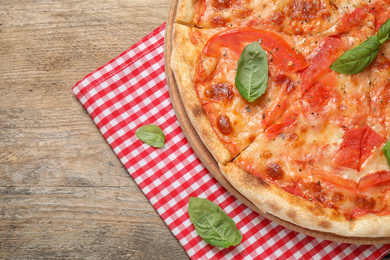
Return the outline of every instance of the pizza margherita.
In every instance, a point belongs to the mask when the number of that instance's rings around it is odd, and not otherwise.
[[[390,40],[390,1],[324,0],[180,0],[174,21],[171,65],[187,114],[200,137],[219,164],[222,173],[231,184],[262,211],[305,228],[346,236],[365,237],[390,237],[390,168],[386,155],[388,149],[386,145],[390,138]]]

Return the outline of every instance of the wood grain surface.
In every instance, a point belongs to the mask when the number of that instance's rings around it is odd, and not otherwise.
[[[0,0],[0,259],[188,259],[187,255],[112,151],[86,112],[74,96],[70,88],[86,75],[127,49],[165,21],[168,13],[169,0],[29,0]]]

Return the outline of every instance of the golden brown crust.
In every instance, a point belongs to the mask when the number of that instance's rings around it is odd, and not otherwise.
[[[195,45],[191,43],[190,36],[191,31],[196,29],[185,26],[175,23],[173,31],[173,47],[171,59],[171,65],[180,94],[189,119],[203,142],[210,151],[217,161],[223,164],[232,160],[232,156],[222,143],[215,133],[196,93],[194,84],[195,66],[198,58],[203,48],[203,45]]]
[[[193,20],[195,16],[196,11],[195,4],[197,0],[181,0],[177,2],[179,3],[178,4],[175,19],[175,23],[182,24],[190,25],[194,25]]]
[[[243,195],[249,200],[256,205],[256,207],[264,213],[272,215],[301,227],[313,230],[332,233],[343,236],[354,237],[386,237],[390,232],[390,216],[379,216],[368,214],[358,219],[351,222],[337,211],[332,209],[326,208],[316,202],[310,202],[286,192],[274,185],[267,183],[233,163],[228,163],[225,167],[221,167],[221,171],[225,178]]]
[[[366,237],[388,237],[390,233],[390,216],[380,216],[369,214],[366,215],[362,217],[361,217],[357,220],[353,221],[351,227],[351,232],[357,236]]]
[[[326,208],[315,202],[310,202],[286,192],[272,184],[268,184],[259,178],[249,173],[233,163],[228,163],[225,167],[221,169],[223,174],[235,188],[258,207],[262,212],[270,214],[287,221],[308,229],[325,232],[329,232],[344,236],[354,236],[358,234],[350,230],[350,223],[345,217],[335,210]]]

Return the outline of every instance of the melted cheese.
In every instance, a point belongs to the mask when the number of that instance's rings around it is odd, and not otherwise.
[[[205,78],[199,78],[196,87],[198,94],[209,116],[213,128],[226,147],[237,157],[235,163],[254,174],[289,191],[294,190],[298,195],[310,200],[316,200],[329,207],[336,208],[348,217],[353,216],[358,193],[355,189],[360,179],[367,175],[382,171],[390,171],[390,167],[382,151],[384,143],[376,147],[368,146],[368,155],[361,164],[358,150],[361,145],[356,142],[351,144],[345,143],[347,131],[367,127],[387,142],[390,134],[390,42],[382,45],[377,59],[363,72],[356,75],[343,75],[318,66],[319,70],[324,69],[322,74],[316,75],[316,68],[312,72],[316,81],[305,89],[302,81],[306,80],[304,72],[290,73],[276,67],[272,62],[272,56],[268,52],[270,76],[266,93],[255,102],[249,103],[242,98],[237,89],[233,88],[234,98],[227,100],[215,100],[205,97],[204,93],[207,88],[216,84],[227,83],[234,86],[238,56],[227,48],[221,48],[221,56],[199,60],[207,73]],[[336,46],[323,46],[327,39],[336,39],[344,44],[342,51],[353,48],[375,33],[375,16],[370,13],[366,13],[365,21],[357,26],[347,26],[350,18],[357,9],[381,1],[343,1],[339,0],[314,2],[305,0],[253,1],[221,1],[221,6],[215,7],[216,0],[206,0],[206,7],[199,16],[198,27],[246,27],[274,31],[292,45],[294,50],[314,62],[320,51],[332,51]],[[389,206],[390,192],[370,191],[372,196],[382,197],[373,210],[379,211]],[[358,166],[354,167],[338,162],[335,158],[339,156],[340,151],[357,157]],[[217,121],[220,115],[226,116],[230,121],[232,132],[222,130]],[[308,13],[302,14],[303,8],[308,8]],[[331,55],[328,59],[337,59]],[[323,194],[317,194],[318,188]],[[348,145],[353,146],[349,152]],[[281,80],[285,76],[288,80]]]

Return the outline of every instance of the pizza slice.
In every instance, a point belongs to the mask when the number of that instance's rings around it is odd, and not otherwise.
[[[202,138],[219,162],[225,163],[235,157],[253,141],[259,133],[263,132],[270,125],[285,113],[287,107],[300,96],[299,84],[300,76],[298,72],[307,68],[310,64],[299,50],[288,43],[280,34],[261,30],[235,28],[230,30],[218,28],[214,29],[197,29],[176,24],[174,36],[174,52],[172,58],[172,66],[190,118]],[[260,98],[253,102],[249,102],[242,97],[235,85],[235,77],[237,69],[237,64],[244,47],[253,42],[259,42],[267,52],[269,78],[267,90]]]
[[[195,90],[195,68],[199,57],[206,42],[208,37],[210,37],[214,34],[219,32],[223,29],[208,30],[200,31],[197,29],[178,24],[174,24],[172,42],[171,68],[174,74],[176,83],[178,87],[185,110],[195,129],[204,143],[207,144],[207,147],[218,162],[225,163],[233,158],[229,151],[218,138],[211,125],[208,117],[201,103]]]

